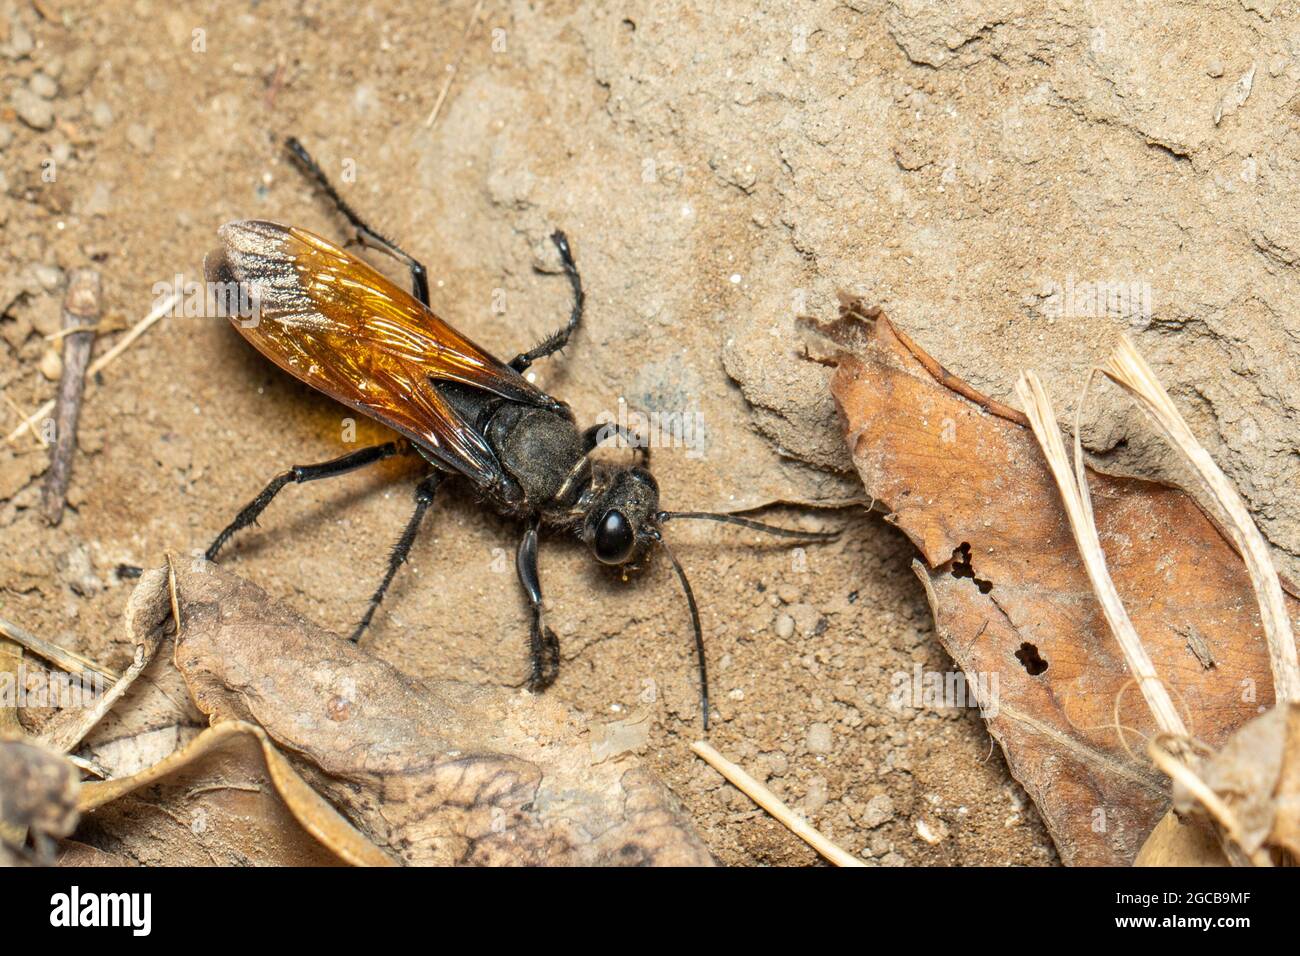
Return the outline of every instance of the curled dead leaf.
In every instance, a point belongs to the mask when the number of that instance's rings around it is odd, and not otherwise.
[[[346,641],[325,632],[277,604],[250,583],[210,565],[202,572],[177,570],[179,611],[184,624],[174,657],[195,702],[221,729],[233,720],[262,729],[276,751],[288,754],[306,782],[342,813],[368,840],[408,864],[541,865],[707,865],[713,861],[668,788],[631,758],[590,746],[584,721],[554,699],[501,688],[415,680]],[[164,628],[172,615],[165,573],[156,570],[143,576],[127,607],[128,628],[137,642],[151,639],[142,631]]]
[[[1037,804],[1065,862],[1075,864],[1129,864],[1169,806],[1168,783],[1143,757],[1143,742],[1157,731],[1104,620],[1073,540],[1057,489],[1023,415],[981,394],[943,368],[877,311],[848,300],[839,321],[822,329],[838,349],[832,390],[844,417],[847,441],[867,491],[920,550],[925,562],[914,565],[933,609],[938,635],[972,686],[994,692],[988,729],[1004,748],[1011,770]],[[1273,701],[1271,671],[1250,578],[1228,538],[1185,491],[1155,482],[1087,471],[1096,522],[1116,588],[1191,733],[1215,748]],[[1215,648],[1215,665],[1207,669],[1186,640],[1187,625],[1195,625],[1201,643]],[[1291,616],[1300,611],[1293,592],[1285,598]]]

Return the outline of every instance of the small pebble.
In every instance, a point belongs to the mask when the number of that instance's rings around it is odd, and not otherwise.
[[[825,619],[818,609],[807,603],[799,603],[789,606],[789,614],[794,620],[800,634],[805,637],[814,636],[823,632],[826,628]]]
[[[892,799],[886,794],[878,794],[869,801],[862,819],[863,826],[874,829],[893,819],[895,811]]]
[[[0,123],[0,151],[6,149],[12,142],[14,138],[14,133],[12,127],[7,124]]]
[[[41,263],[32,266],[32,274],[44,289],[48,292],[55,292],[63,283],[63,273],[58,267]]]
[[[39,131],[48,130],[54,123],[54,114],[50,103],[33,92],[30,88],[23,87],[15,90],[11,98],[12,105],[19,118],[28,126]]]
[[[944,841],[948,835],[948,828],[941,820],[937,820],[932,823],[924,818],[918,818],[916,822],[916,830],[921,839],[928,844],[934,846]]]
[[[138,151],[144,154],[152,153],[154,146],[154,133],[151,128],[142,124],[133,123],[128,126],[126,137],[129,144]]]
[[[92,187],[88,195],[78,208],[81,215],[94,216],[105,216],[111,211],[113,202],[110,188],[104,182],[97,182]]]
[[[100,61],[95,49],[88,44],[77,48],[69,54],[64,64],[61,84],[66,94],[72,96],[79,94],[89,85],[100,65]]]
[[[831,752],[833,744],[832,732],[828,723],[818,722],[810,726],[807,734],[806,745],[809,752],[823,754]]]
[[[52,99],[58,94],[58,82],[44,72],[36,72],[29,78],[28,85],[32,92],[44,99]]]
[[[782,614],[776,617],[774,628],[776,635],[782,639],[788,639],[793,636],[795,628],[795,623],[793,618],[788,614]]]
[[[818,776],[814,776],[807,781],[807,791],[802,803],[805,814],[814,814],[824,808],[828,801],[828,786],[825,778]]]
[[[777,592],[778,597],[783,603],[790,604],[796,603],[799,599],[800,594],[799,590],[795,585],[788,583],[783,583],[778,587]]]
[[[9,44],[6,52],[10,59],[20,59],[30,54],[34,48],[34,41],[32,35],[21,22],[14,20]]]
[[[91,112],[91,116],[92,120],[97,127],[101,129],[105,129],[112,124],[114,117],[112,110],[107,103],[101,101],[95,104]]]
[[[62,361],[60,355],[51,348],[43,354],[39,364],[39,369],[42,375],[49,381],[57,381],[62,375]]]
[[[1211,60],[1207,67],[1207,73],[1210,77],[1217,78],[1222,77],[1225,71],[1223,64],[1219,59],[1216,58]]]

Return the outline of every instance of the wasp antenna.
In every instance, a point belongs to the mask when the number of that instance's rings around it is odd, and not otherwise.
[[[799,539],[810,541],[827,541],[839,538],[840,530],[829,532],[815,532],[784,528],[729,514],[697,512],[670,512],[664,511],[658,513],[657,518],[660,523],[675,519],[701,519],[736,525],[780,537]]]
[[[691,615],[698,665],[700,688],[700,698],[703,717],[703,729],[707,733],[709,726],[709,699],[707,669],[700,617],[697,604],[691,586],[683,568],[662,536],[655,535],[672,565],[685,594]]]

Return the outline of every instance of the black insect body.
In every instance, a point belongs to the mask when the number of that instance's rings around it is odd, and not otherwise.
[[[577,534],[604,565],[622,565],[642,559],[656,544],[663,548],[686,594],[694,630],[705,729],[709,718],[707,673],[698,609],[684,570],[662,538],[663,524],[675,519],[709,519],[789,538],[824,540],[835,536],[779,528],[731,515],[660,511],[658,487],[648,468],[648,451],[641,449],[636,464],[614,465],[591,457],[601,441],[617,433],[634,446],[637,438],[606,424],[580,429],[569,407],[535,387],[522,374],[533,362],[561,350],[584,318],[584,291],[567,239],[559,230],[552,237],[574,294],[567,324],[532,349],[503,364],[435,315],[430,308],[425,267],[365,224],[334,189],[297,140],[287,140],[288,149],[351,225],[358,240],[403,262],[411,271],[412,293],[399,288],[363,260],[304,230],[264,221],[239,221],[221,227],[222,244],[204,263],[208,281],[239,290],[258,306],[255,321],[231,318],[234,325],[262,354],[305,383],[397,431],[399,440],[365,448],[321,464],[297,466],[277,476],[214,540],[205,555],[213,561],[233,534],[253,523],[284,485],[338,476],[397,454],[417,453],[433,467],[416,488],[416,509],[391,554],[385,574],[350,639],[359,640],[405,559],[443,478],[456,473],[470,480],[488,504],[525,525],[515,563],[531,611],[529,688],[539,692],[556,680],[560,657],[557,637],[545,622],[537,556],[541,528]]]

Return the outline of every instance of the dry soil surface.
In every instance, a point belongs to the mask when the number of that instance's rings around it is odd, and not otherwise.
[[[795,315],[831,315],[839,289],[880,304],[949,368],[1003,399],[1022,366],[1045,373],[1059,409],[1070,412],[1084,371],[1124,329],[1151,359],[1197,430],[1242,489],[1290,571],[1300,555],[1300,518],[1289,500],[1300,471],[1300,319],[1292,306],[1300,248],[1297,116],[1300,39],[1294,4],[1255,0],[1204,5],[1046,2],[485,3],[466,43],[476,5],[0,1],[0,217],[6,266],[0,278],[0,372],[6,431],[53,394],[48,353],[67,269],[94,264],[103,272],[108,329],[140,320],[173,276],[196,279],[221,222],[253,216],[291,222],[343,240],[343,224],[287,161],[278,141],[292,132],[313,150],[353,204],[430,266],[434,309],[504,358],[529,345],[563,319],[568,293],[545,237],[558,226],[571,236],[589,294],[587,323],[562,356],[536,366],[539,384],[572,403],[582,421],[626,405],[703,423],[691,447],[656,448],[655,467],[668,507],[731,510],[780,502],[767,516],[806,527],[845,527],[839,543],[797,551],[738,530],[671,528],[702,604],[718,714],[711,738],[851,851],[879,863],[1050,863],[1056,854],[973,711],[890,706],[894,675],[953,668],[937,644],[906,541],[860,506],[811,511],[855,496],[821,367],[800,360]],[[66,519],[50,529],[36,511],[46,454],[31,436],[0,449],[0,615],[115,666],[126,661],[117,563],[152,564],[199,549],[270,476],[290,464],[325,460],[384,434],[280,373],[219,320],[168,316],[90,386]],[[555,694],[601,721],[646,720],[645,756],[688,805],[716,856],[725,863],[812,864],[817,858],[688,752],[700,729],[686,607],[662,560],[625,580],[594,565],[579,542],[547,541],[541,568],[565,660]],[[441,497],[366,644],[409,673],[517,685],[525,675],[525,610],[512,574],[517,530],[456,487]],[[411,507],[412,466],[400,461],[331,482],[290,488],[229,554],[229,565],[322,624],[345,633],[361,611]],[[1158,442],[1112,394],[1084,413],[1089,446],[1115,466],[1166,473]]]

